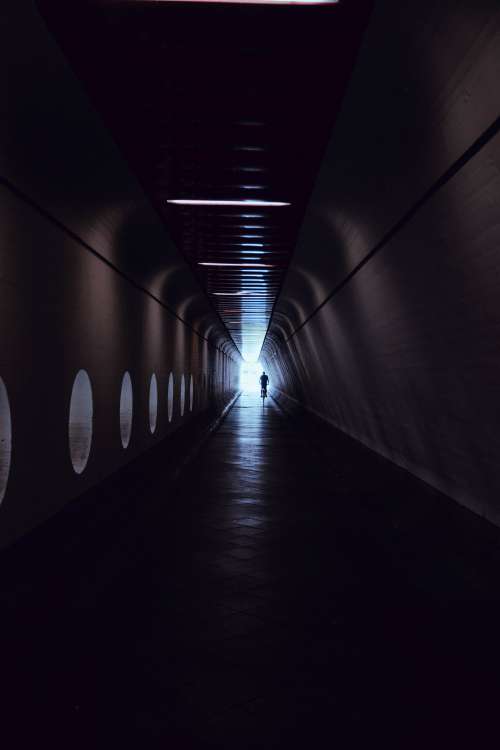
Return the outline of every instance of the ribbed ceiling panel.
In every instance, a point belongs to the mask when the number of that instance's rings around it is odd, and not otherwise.
[[[244,358],[257,359],[274,304],[288,266],[318,165],[342,98],[370,5],[368,0],[349,0],[338,4],[286,7],[263,5],[160,2],[65,2],[49,0],[41,4],[52,28],[162,217],[179,249],[184,253]],[[195,200],[280,202],[290,205],[183,205],[172,201]]]

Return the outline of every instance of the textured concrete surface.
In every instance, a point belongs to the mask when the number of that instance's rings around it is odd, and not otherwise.
[[[496,83],[499,74],[500,10],[497,2],[420,3],[379,0],[374,11],[341,112],[333,130],[264,348],[264,360],[275,385],[345,431],[493,522],[500,523],[499,347],[500,309],[498,304],[500,159],[500,90]]]
[[[71,70],[31,0],[7,0],[0,18],[0,77],[5,94],[0,105],[0,379],[9,397],[12,442],[0,445],[0,496],[0,548],[9,544],[106,477],[205,410],[224,407],[234,393],[240,357],[217,314],[141,188]],[[93,391],[93,438],[86,470],[77,475],[71,465],[68,432],[71,393],[75,377],[82,368],[87,371]],[[120,388],[125,371],[130,373],[133,390],[133,418],[131,438],[125,450],[120,435]],[[149,428],[149,386],[154,372],[158,386],[158,418],[154,435]],[[180,414],[182,376],[188,385],[194,379],[194,404]],[[0,405],[0,442],[7,432],[5,398]],[[173,375],[173,411],[168,419],[167,388]],[[5,489],[6,464],[10,465]]]
[[[134,475],[108,482],[105,495],[92,499],[75,526],[64,520],[6,554],[2,580],[4,637],[1,641],[4,706],[21,742],[35,733],[38,740],[65,747],[118,746],[177,748],[292,747],[365,747],[368,742],[414,747],[480,743],[491,725],[498,692],[498,575],[500,568],[500,538],[498,530],[347,438],[299,413],[287,415],[270,399],[263,410],[257,396],[243,396],[175,488],[166,483],[163,453],[137,463]],[[106,522],[106,507],[115,507]]]

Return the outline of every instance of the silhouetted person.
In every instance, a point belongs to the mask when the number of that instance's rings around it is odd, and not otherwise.
[[[266,374],[264,370],[261,376],[260,375],[261,392],[264,391],[266,396],[267,394],[267,388],[269,380],[269,378],[267,374]]]

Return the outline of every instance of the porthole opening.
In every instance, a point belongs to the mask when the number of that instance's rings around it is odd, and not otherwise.
[[[5,496],[7,487],[10,469],[12,444],[12,431],[10,407],[8,397],[7,390],[2,379],[0,377],[0,504]]]
[[[71,460],[74,471],[78,474],[83,472],[87,464],[91,449],[93,425],[93,403],[91,382],[87,372],[82,369],[77,374],[74,381],[71,394],[69,417],[69,447]]]
[[[185,378],[184,373],[181,378],[180,395],[180,412],[181,416],[183,416],[185,408]]]
[[[190,379],[189,402],[189,408],[191,412],[193,408],[194,390],[194,386],[193,377],[191,374]]]
[[[155,373],[151,377],[149,391],[149,424],[151,433],[155,432],[157,424],[158,402],[158,396],[157,379]]]
[[[128,447],[131,438],[133,415],[133,393],[131,377],[128,371],[126,371],[123,376],[121,385],[120,404],[119,419],[120,417],[120,428],[121,442],[124,449]]]
[[[169,376],[168,385],[167,401],[168,411],[168,421],[171,422],[173,414],[174,394],[174,379],[172,371]]]

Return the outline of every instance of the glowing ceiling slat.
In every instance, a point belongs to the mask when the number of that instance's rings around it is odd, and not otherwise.
[[[229,200],[195,199],[167,199],[167,203],[171,204],[191,206],[244,206],[248,207],[252,206],[261,207],[277,207],[290,206],[290,202],[272,201],[253,199]]]
[[[142,0],[142,2],[153,3],[158,3],[189,2],[202,4],[203,3],[245,4],[293,5],[303,5],[307,6],[322,5],[333,5],[338,4],[339,0]]]

